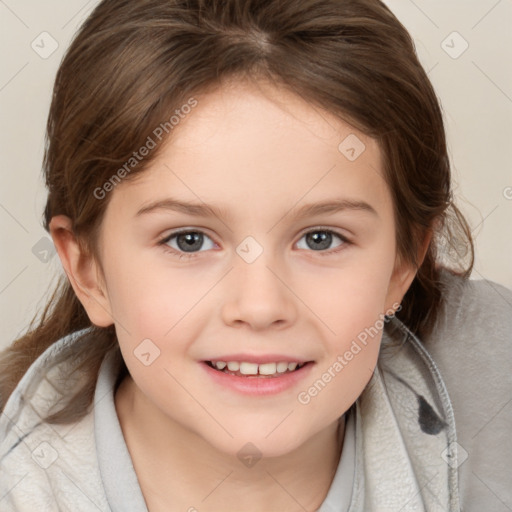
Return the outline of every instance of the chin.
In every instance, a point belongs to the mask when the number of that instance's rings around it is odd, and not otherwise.
[[[227,436],[222,436],[222,439],[206,439],[207,442],[223,453],[230,456],[238,458],[244,464],[253,457],[258,459],[262,458],[271,458],[285,456],[299,448],[301,444],[300,439],[296,434],[292,434],[283,429],[281,433],[275,432],[268,434],[272,429],[265,430],[252,428],[252,430],[241,431],[237,432],[230,430],[233,438]]]

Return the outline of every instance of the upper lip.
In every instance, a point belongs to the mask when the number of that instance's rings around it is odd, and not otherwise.
[[[263,354],[259,355],[253,354],[243,354],[239,353],[237,354],[232,354],[221,356],[216,356],[212,358],[203,360],[206,361],[215,362],[219,361],[230,362],[230,361],[256,363],[260,364],[276,362],[296,362],[299,364],[303,364],[312,360],[285,354]]]

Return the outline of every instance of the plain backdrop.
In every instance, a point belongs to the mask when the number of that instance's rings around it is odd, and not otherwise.
[[[413,36],[418,54],[438,94],[444,113],[457,202],[470,223],[476,243],[476,263],[471,279],[486,278],[512,288],[512,33],[512,0],[385,0],[387,4]],[[94,0],[39,1],[31,0],[0,0],[0,48],[2,63],[0,68],[1,152],[0,224],[1,242],[0,295],[0,349],[10,343],[27,326],[35,311],[43,306],[51,286],[62,269],[48,234],[41,226],[46,195],[41,176],[45,126],[54,78],[64,52],[77,28],[98,2]]]

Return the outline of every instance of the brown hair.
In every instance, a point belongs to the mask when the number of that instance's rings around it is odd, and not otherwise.
[[[57,73],[47,127],[44,172],[49,193],[43,221],[47,232],[51,218],[61,213],[72,218],[74,232],[84,249],[97,257],[97,233],[110,195],[99,201],[94,192],[100,188],[144,145],[155,129],[194,95],[221,86],[228,79],[266,80],[282,86],[335,115],[379,142],[384,158],[384,173],[394,201],[398,256],[415,264],[419,245],[430,228],[435,234],[416,276],[404,298],[398,318],[421,337],[430,333],[436,320],[443,292],[439,274],[439,241],[465,248],[470,261],[465,266],[457,253],[452,271],[467,279],[473,267],[474,250],[469,227],[452,200],[450,168],[441,109],[432,86],[415,53],[414,44],[408,32],[380,0],[104,0],[100,2],[73,39]],[[114,328],[94,327],[65,277],[48,303],[38,323],[0,355],[0,404],[1,408],[34,359],[62,336],[90,326],[81,336],[87,341],[63,351],[59,361],[76,361],[74,368],[86,376],[83,386],[62,409],[45,419],[52,423],[80,420],[92,400],[99,367],[107,351],[118,346]],[[133,179],[158,155],[161,144],[135,166],[124,179]]]

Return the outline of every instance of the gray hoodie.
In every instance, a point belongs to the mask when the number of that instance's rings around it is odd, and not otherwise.
[[[441,275],[446,287],[446,299],[432,334],[421,341],[395,317],[385,325],[378,362],[370,382],[347,413],[342,456],[331,486],[319,512],[507,512],[512,510],[512,311],[512,291],[487,280],[466,281],[443,270]],[[67,374],[61,365],[51,365],[55,355],[67,345],[87,342],[87,329],[67,336],[52,345],[33,363],[10,397],[0,418],[0,512],[90,511],[148,512],[115,411],[114,394],[123,360],[117,347],[105,356],[97,381],[94,402],[81,422],[65,425],[49,425],[39,419],[59,400],[60,394],[53,384]],[[201,498],[186,512],[201,512]],[[68,389],[77,383],[69,380]]]

